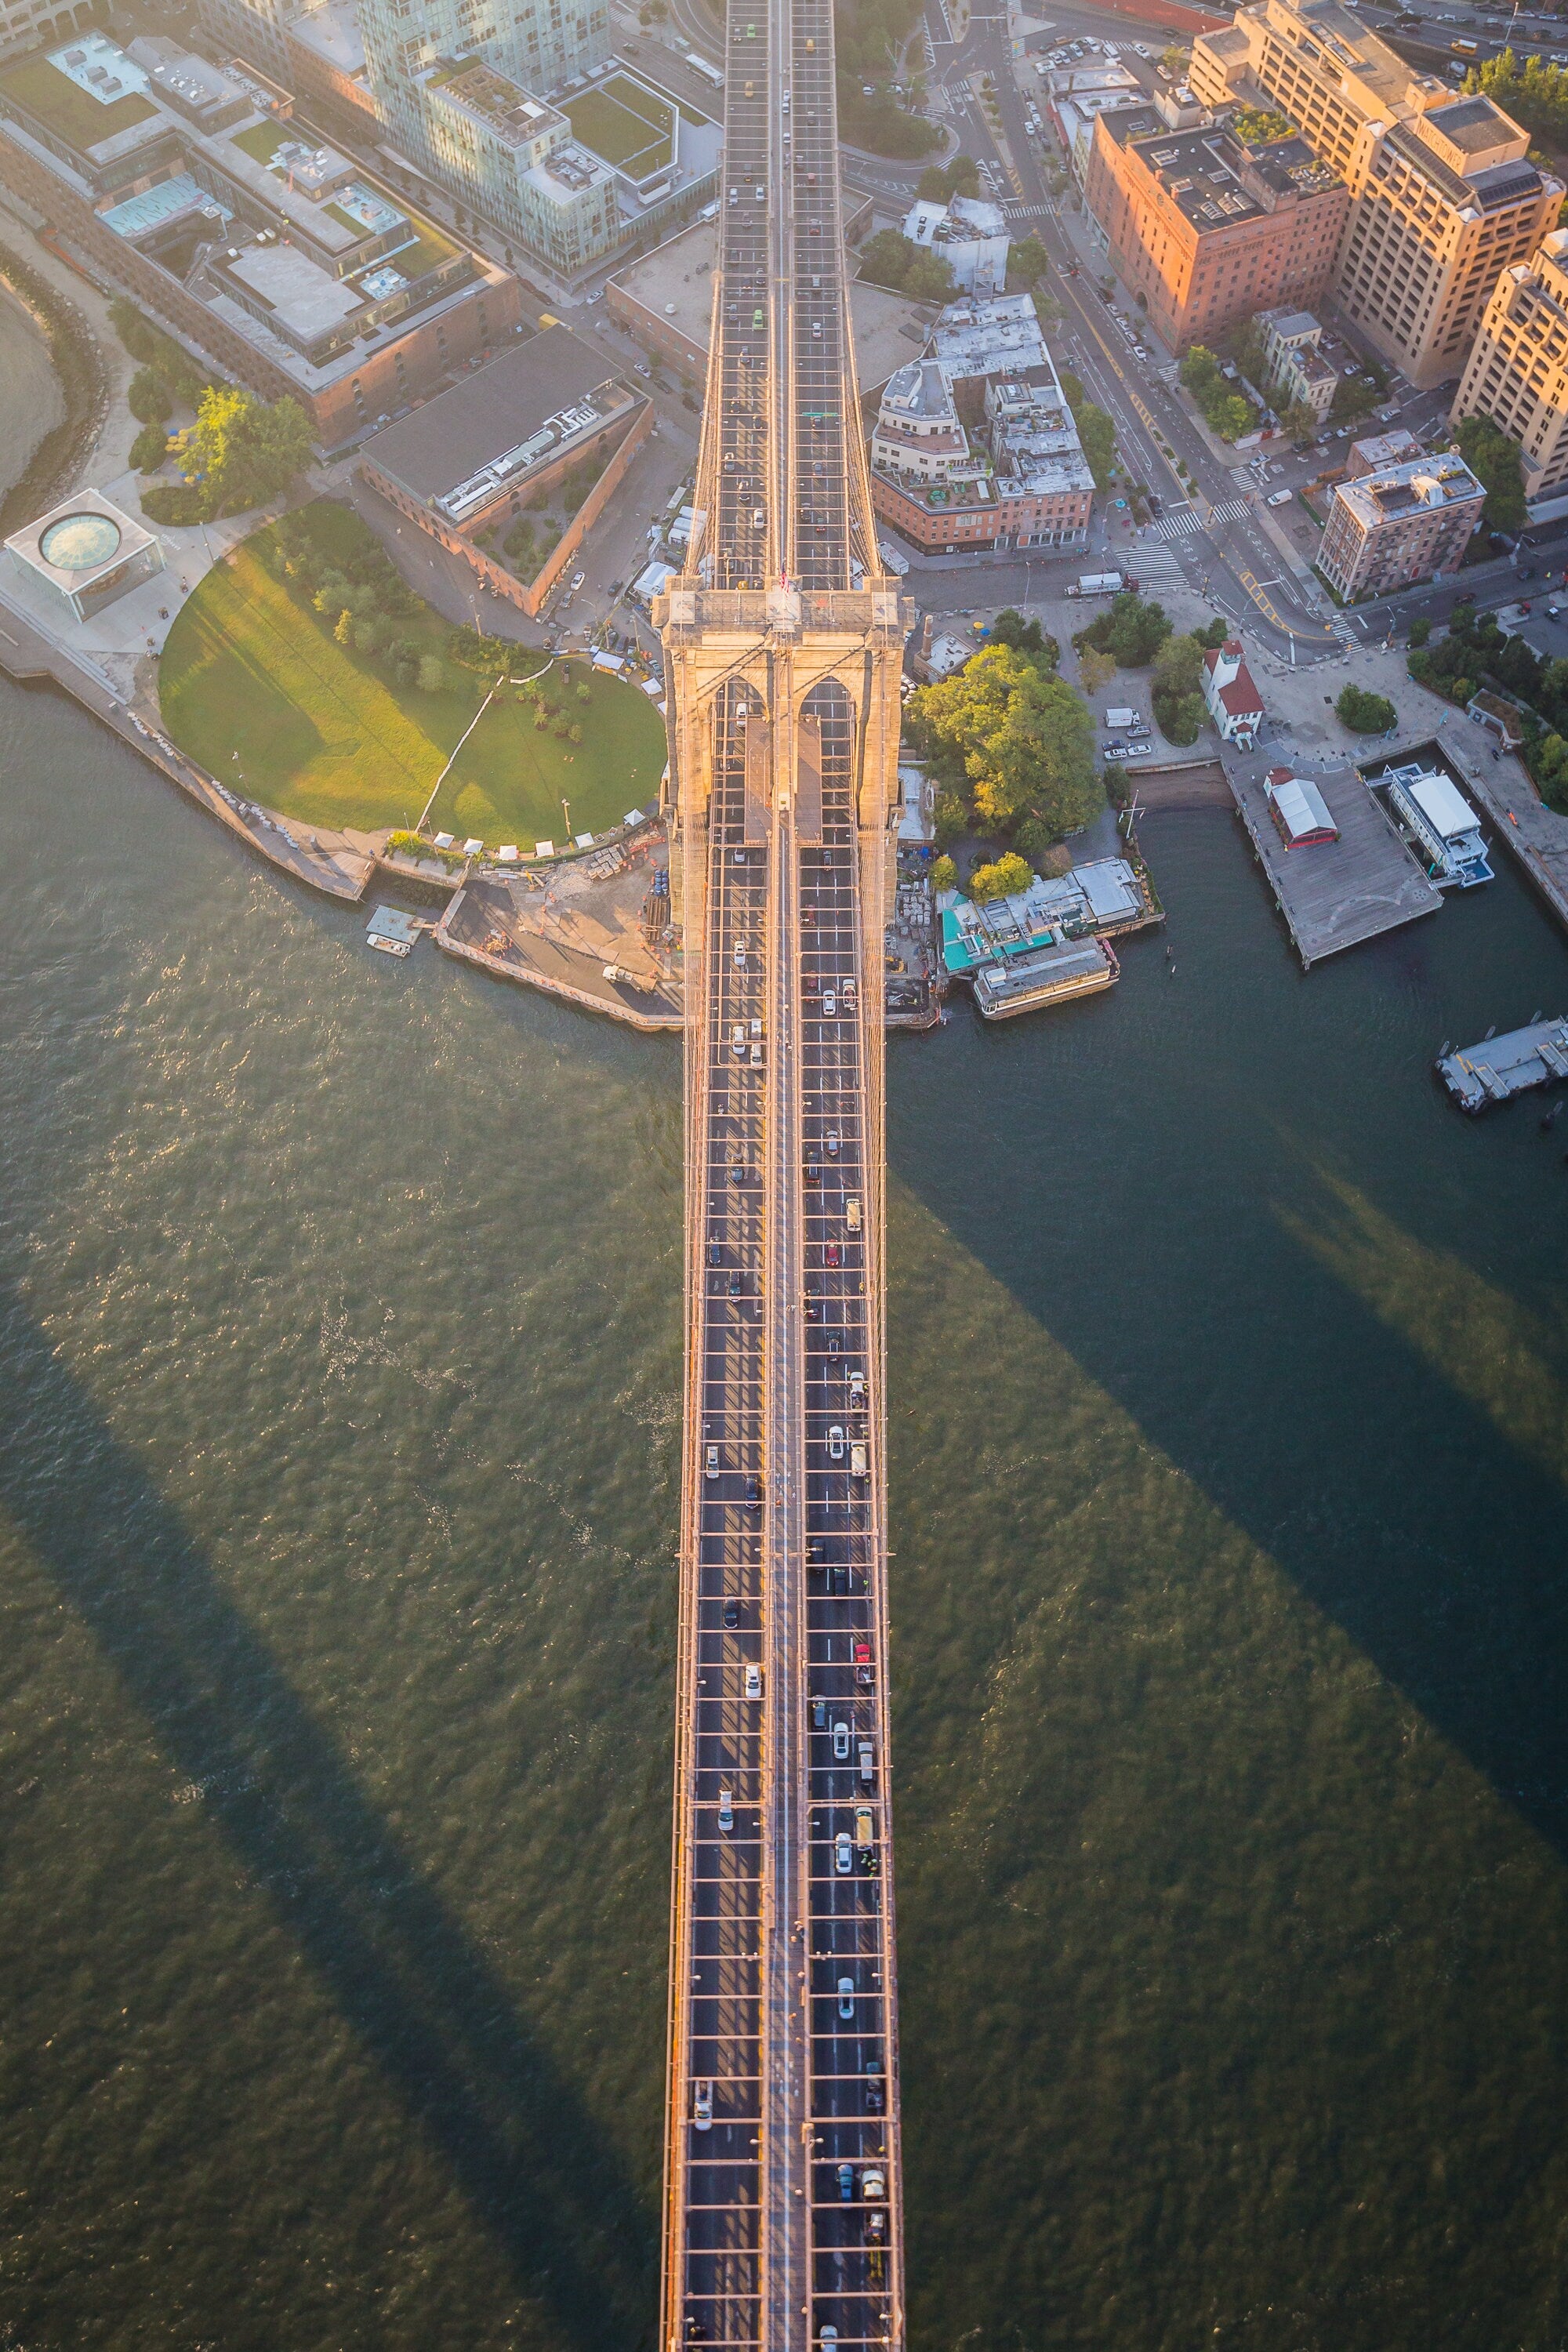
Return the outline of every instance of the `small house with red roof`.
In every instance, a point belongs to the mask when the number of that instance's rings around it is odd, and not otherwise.
[[[1265,715],[1262,699],[1245,661],[1241,644],[1234,639],[1205,653],[1202,688],[1207,709],[1222,739],[1243,749],[1253,749]]]

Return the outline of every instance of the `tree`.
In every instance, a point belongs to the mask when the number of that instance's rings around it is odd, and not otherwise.
[[[332,632],[335,642],[341,646],[347,648],[353,643],[354,619],[353,613],[345,606],[340,613]]]
[[[1279,110],[1242,106],[1231,116],[1228,127],[1233,134],[1245,147],[1258,147],[1299,135],[1296,125]]]
[[[147,423],[134,438],[130,453],[131,463],[142,474],[150,475],[157,472],[163,463],[167,449],[167,436],[162,423]]]
[[[991,640],[1040,658],[1047,667],[1054,669],[1059,660],[1059,646],[1055,638],[1044,635],[1037,616],[1027,620],[1015,608],[1008,607],[998,612],[991,625]]]
[[[1106,489],[1113,478],[1115,467],[1115,437],[1113,422],[1107,413],[1088,400],[1081,380],[1071,370],[1060,370],[1060,382],[1097,488]]]
[[[917,249],[906,271],[900,290],[913,302],[947,303],[956,289],[952,268],[945,258],[933,252]]]
[[[1086,647],[1109,655],[1119,667],[1134,668],[1148,666],[1172,632],[1172,624],[1161,604],[1145,602],[1136,591],[1127,590],[1115,596],[1108,609],[1073,638],[1074,646],[1081,654]]]
[[[1171,44],[1163,50],[1159,62],[1172,77],[1179,80],[1184,76],[1189,61],[1189,52],[1178,45]]]
[[[1207,712],[1201,693],[1204,646],[1195,635],[1171,636],[1162,647],[1155,663],[1152,688],[1152,706],[1156,721],[1169,740],[1181,745],[1195,741]]]
[[[1196,740],[1206,717],[1206,707],[1200,693],[1189,693],[1165,705],[1160,723],[1169,741],[1177,746],[1188,746]]]
[[[1365,377],[1342,378],[1336,389],[1331,411],[1331,417],[1335,424],[1355,423],[1369,414],[1376,404],[1379,395],[1374,386]]]
[[[212,386],[202,394],[189,446],[205,478],[209,515],[242,511],[277,496],[310,463],[312,452],[310,424],[300,405],[288,395],[268,405],[237,385]]]
[[[577,682],[574,691],[578,702],[586,703],[592,698],[592,686],[585,680]]]
[[[1457,421],[1455,436],[1464,460],[1488,492],[1481,518],[1489,529],[1503,530],[1520,530],[1527,520],[1520,447],[1489,416],[1473,414]]]
[[[1432,625],[1430,618],[1421,617],[1411,622],[1407,642],[1411,648],[1426,647],[1430,638]]]
[[[958,839],[969,827],[969,812],[963,798],[956,792],[942,792],[937,794],[933,808],[933,837],[938,847],[942,848]]]
[[[1223,616],[1217,616],[1205,627],[1195,629],[1191,633],[1194,641],[1201,648],[1216,650],[1229,641],[1233,634],[1233,625]]]
[[[1087,822],[1101,800],[1095,770],[1092,724],[1079,697],[1052,672],[1006,644],[987,645],[953,677],[915,693],[908,706],[931,744],[933,761],[955,784],[961,774],[972,783],[977,816],[985,823],[1003,827],[1031,813],[1057,837]]]
[[[968,894],[974,902],[981,903],[1012,895],[1027,887],[1033,877],[1033,871],[1025,858],[1015,853],[1008,853],[994,863],[977,866],[970,877]]]
[[[863,279],[901,291],[911,262],[921,250],[898,229],[879,230],[860,249],[860,275]]]
[[[1112,655],[1089,645],[1081,651],[1079,660],[1079,685],[1086,695],[1092,695],[1100,691],[1116,674],[1117,664]]]
[[[1059,324],[1064,316],[1063,306],[1057,297],[1037,284],[1032,289],[1032,299],[1037,316],[1042,327],[1048,328]]]
[[[944,854],[935,859],[931,869],[930,878],[933,892],[939,893],[954,889],[957,884],[957,870],[953,858]]]
[[[1308,442],[1315,439],[1319,429],[1318,411],[1308,402],[1299,399],[1289,403],[1282,413],[1280,421],[1283,432],[1294,442]]]
[[[1396,722],[1395,706],[1387,698],[1348,683],[1341,691],[1335,705],[1336,714],[1343,724],[1354,731],[1366,734],[1383,734],[1392,731]]]
[[[1250,430],[1258,419],[1249,401],[1230,391],[1214,353],[1202,345],[1194,344],[1180,365],[1180,378],[1216,437],[1233,442]]]
[[[163,424],[172,413],[174,404],[163,379],[153,367],[144,365],[137,370],[131,381],[127,397],[132,415],[144,425]]]
[[[1008,258],[1008,276],[1016,280],[1021,289],[1033,289],[1049,267],[1049,257],[1044,244],[1037,236],[1031,234],[1011,247]]]

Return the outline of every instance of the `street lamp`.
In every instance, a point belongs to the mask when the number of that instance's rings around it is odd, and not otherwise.
[[[569,813],[569,802],[563,796],[561,803],[563,814],[563,823],[566,840],[569,844],[572,837]]]

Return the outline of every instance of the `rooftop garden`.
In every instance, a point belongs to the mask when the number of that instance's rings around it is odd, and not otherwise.
[[[0,94],[31,113],[77,148],[87,151],[155,116],[157,110],[147,99],[134,91],[106,105],[88,95],[44,57],[35,57],[0,74]]]
[[[637,180],[669,163],[673,154],[674,107],[629,77],[621,74],[565,100],[563,106],[574,136],[595,155]]]

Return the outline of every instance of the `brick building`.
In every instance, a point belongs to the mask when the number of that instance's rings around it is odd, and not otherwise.
[[[1156,333],[1178,353],[1196,342],[1210,342],[1233,323],[1272,307],[1309,308],[1329,287],[1350,200],[1342,182],[1297,137],[1247,148],[1226,131],[1131,131],[1136,116],[1108,112],[1096,120],[1086,199],[1106,238],[1116,272],[1145,308]]]
[[[1449,83],[1409,66],[1336,0],[1252,0],[1225,31],[1203,35],[1194,44],[1190,78],[1195,93],[1213,109],[1245,102],[1283,109],[1311,150],[1346,183],[1351,198],[1333,272],[1334,296],[1349,320],[1415,385],[1434,385],[1459,373],[1501,269],[1528,257],[1555,221],[1563,184],[1528,161],[1528,134],[1487,97],[1457,95]]]
[[[95,35],[0,70],[0,179],[179,339],[266,400],[295,397],[324,448],[341,447],[512,335],[521,320],[520,287],[510,274],[447,234],[291,118],[291,101],[253,74],[193,60],[144,66]]]
[[[1410,461],[1338,485],[1318,557],[1319,572],[1344,602],[1394,591],[1458,570],[1469,540],[1480,522],[1486,491],[1459,457],[1441,455]]]
[[[622,480],[655,419],[650,398],[604,372],[606,355],[558,324],[505,353],[416,411],[371,437],[361,453],[359,471],[370,486],[424,532],[467,562],[487,587],[533,616],[572,562]],[[590,460],[604,467],[533,578],[524,580],[490,554],[479,541],[518,520],[529,502],[553,490],[567,474]]]

